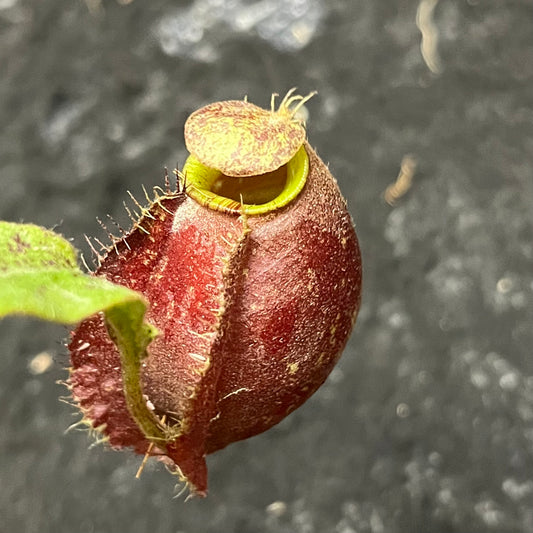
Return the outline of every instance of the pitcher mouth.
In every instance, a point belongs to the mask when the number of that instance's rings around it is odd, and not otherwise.
[[[294,200],[302,190],[306,182],[309,171],[309,160],[304,144],[288,162],[272,172],[246,177],[235,177],[227,176],[219,170],[205,166],[193,156],[189,156],[183,168],[187,194],[200,204],[217,211],[234,214],[258,215],[267,213],[285,206]]]

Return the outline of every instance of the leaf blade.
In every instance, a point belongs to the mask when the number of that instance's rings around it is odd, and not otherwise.
[[[28,270],[6,274],[0,274],[0,317],[12,314],[27,315],[42,319],[65,324],[74,324],[94,314],[125,302],[139,301],[142,297],[130,289],[111,283],[105,279],[86,275],[80,271],[63,269],[51,270]]]

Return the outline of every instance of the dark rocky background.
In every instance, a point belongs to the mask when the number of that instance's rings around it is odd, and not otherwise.
[[[67,391],[55,382],[66,377],[65,329],[29,320],[7,319],[0,324],[0,531],[33,533],[256,532],[274,533],[533,532],[533,3],[529,0],[256,0],[135,1],[59,0],[0,0],[0,217],[57,227],[87,253],[82,234],[100,234],[95,218],[110,214],[126,225],[123,203],[127,189],[142,197],[141,185],[161,184],[162,167],[184,163],[183,123],[189,113],[206,102],[249,96],[250,101],[267,106],[271,95],[297,85],[303,94],[316,88],[320,94],[309,103],[309,138],[338,179],[357,224],[364,260],[364,304],[356,328],[337,370],[310,401],[273,430],[209,457],[210,493],[206,500],[174,500],[174,479],[159,465],[148,466],[140,480],[133,479],[141,458],[93,446],[86,433],[64,430],[79,418],[71,407],[57,400]],[[382,194],[395,179],[407,153],[418,162],[411,189],[391,207]]]

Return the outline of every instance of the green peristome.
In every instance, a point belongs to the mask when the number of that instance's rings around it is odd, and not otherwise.
[[[309,171],[309,159],[304,145],[302,145],[293,157],[286,164],[276,171],[251,177],[238,178],[225,175],[219,170],[205,166],[192,155],[187,160],[183,169],[186,181],[186,193],[201,204],[211,209],[234,214],[259,215],[267,213],[283,207],[293,201],[302,190],[306,182]]]
[[[144,321],[147,303],[141,294],[102,278],[84,274],[77,265],[77,253],[74,247],[60,235],[35,225],[13,223],[0,221],[0,318],[10,315],[24,315],[64,324],[74,324],[99,312],[104,311],[109,330],[120,351],[125,395],[131,413],[147,436],[160,445],[166,437],[164,427],[147,407],[142,395],[139,374],[142,359],[147,355],[146,348],[157,333],[154,327]]]

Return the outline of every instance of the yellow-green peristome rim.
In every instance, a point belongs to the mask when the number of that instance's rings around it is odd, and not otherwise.
[[[238,179],[245,180],[242,184],[256,179],[260,189],[260,181],[263,175],[253,177],[239,178],[225,176],[221,171],[206,166],[201,163],[193,156],[189,156],[183,168],[183,173],[185,177],[186,191],[188,195],[202,205],[214,210],[235,214],[258,215],[270,212],[285,206],[295,199],[304,187],[309,171],[309,158],[303,144],[293,157],[284,166],[286,170],[286,177],[280,192],[270,200],[263,203],[245,203],[229,197],[219,195],[213,190],[221,180],[227,181],[234,180],[232,185],[238,183]]]

